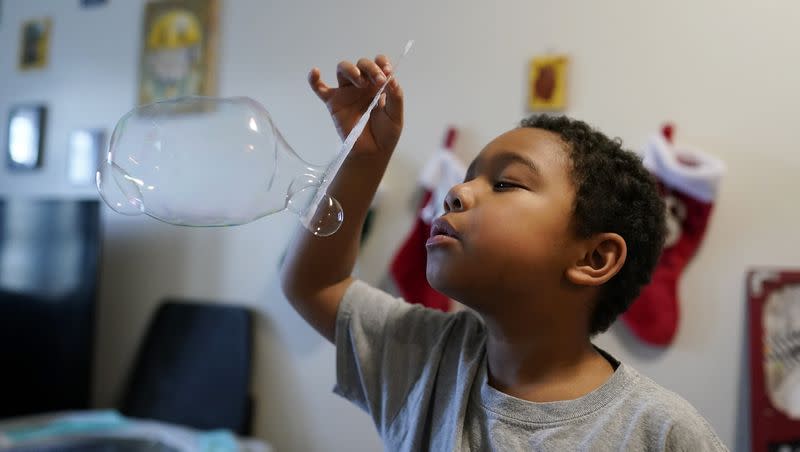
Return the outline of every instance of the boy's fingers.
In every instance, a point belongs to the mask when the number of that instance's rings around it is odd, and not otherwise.
[[[337,66],[337,78],[339,86],[340,87],[351,85],[358,87],[363,87],[364,81],[361,72],[358,67],[357,67],[348,61],[342,61]]]
[[[327,101],[331,94],[331,89],[325,82],[321,80],[321,74],[319,69],[315,67],[310,72],[308,78],[308,82],[312,89],[322,101]]]
[[[374,61],[364,58],[363,58],[358,61],[357,65],[362,74],[368,76],[371,81],[375,84],[381,84],[385,82],[386,78],[382,70]]]
[[[390,61],[388,57],[382,54],[378,54],[375,59],[375,63],[381,68],[383,72],[387,77],[392,74],[393,69]]]

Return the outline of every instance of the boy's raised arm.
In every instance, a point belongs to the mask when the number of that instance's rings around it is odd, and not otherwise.
[[[361,230],[367,211],[399,138],[403,122],[403,93],[396,80],[392,78],[374,111],[367,125],[330,186],[329,193],[341,203],[344,213],[344,221],[339,231],[328,237],[316,237],[302,227],[298,228],[281,270],[282,288],[289,301],[311,326],[330,341],[334,341],[336,315],[339,303],[352,280],[351,274],[358,254]],[[321,80],[320,71],[315,67],[309,75],[309,82],[313,90],[328,108],[340,137],[344,139],[366,109],[375,94],[393,70],[387,57],[380,55],[373,60],[363,58],[356,63],[342,62],[337,66],[338,88],[330,87]]]

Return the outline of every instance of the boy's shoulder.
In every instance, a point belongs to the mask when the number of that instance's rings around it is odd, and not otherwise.
[[[674,392],[662,386],[629,366],[623,364],[628,372],[634,375],[634,383],[628,395],[631,399],[627,402],[637,405],[636,409],[643,417],[640,421],[647,426],[656,427],[660,429],[667,428],[665,439],[669,450],[688,450],[698,446],[697,440],[702,438],[710,450],[726,450],[713,429],[701,414],[686,399]]]
[[[678,394],[664,387],[645,375],[640,373],[629,365],[625,364],[620,364],[626,367],[626,371],[634,375],[634,391],[641,400],[648,401],[655,412],[674,417],[683,415],[700,416],[696,409],[685,399]]]

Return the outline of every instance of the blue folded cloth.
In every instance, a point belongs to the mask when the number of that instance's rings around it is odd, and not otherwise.
[[[213,431],[199,433],[197,437],[198,446],[200,452],[235,452],[239,451],[239,447],[235,437],[231,432],[224,430],[215,430]]]
[[[132,431],[136,432],[135,437],[140,437],[162,440],[170,436],[181,450],[190,450],[194,452],[238,452],[240,449],[235,435],[227,430],[195,431],[181,427],[126,418],[115,410],[65,413],[51,418],[6,428],[0,428],[0,447],[53,439],[71,437],[87,434],[96,437],[110,435],[130,435]]]
[[[40,423],[2,430],[0,432],[13,443],[42,439],[59,436],[119,428],[126,424],[127,420],[117,412],[113,410],[95,411],[64,416]]]

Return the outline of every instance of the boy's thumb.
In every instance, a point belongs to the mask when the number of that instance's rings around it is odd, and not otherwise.
[[[315,67],[309,72],[308,77],[308,82],[310,86],[320,99],[326,102],[330,96],[331,89],[321,78],[321,74],[319,69]]]

